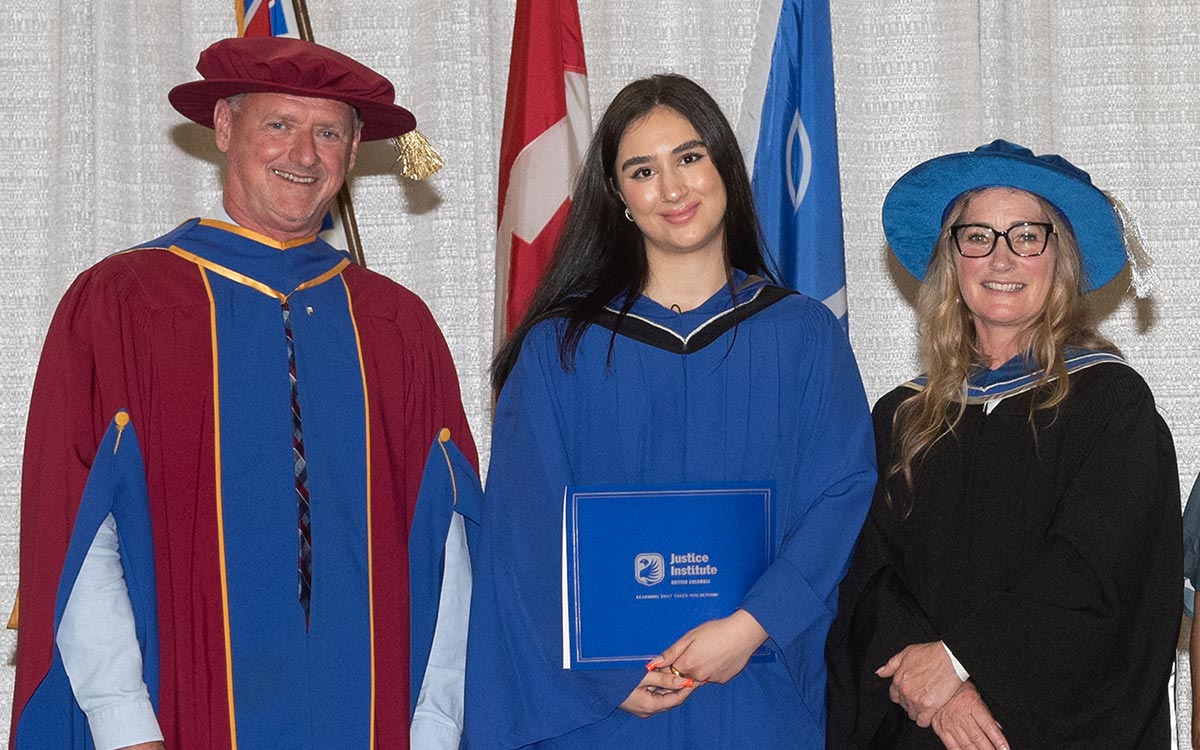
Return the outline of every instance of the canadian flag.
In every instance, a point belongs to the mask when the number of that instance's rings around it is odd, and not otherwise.
[[[521,320],[553,252],[554,245],[563,228],[570,203],[573,180],[591,136],[591,120],[583,42],[576,0],[517,0],[503,134],[500,155],[495,332],[499,343]]]

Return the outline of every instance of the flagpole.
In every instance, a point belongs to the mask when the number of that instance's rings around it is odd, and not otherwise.
[[[299,34],[301,39],[306,41],[315,42],[313,35],[310,18],[308,13],[306,0],[293,0],[293,6],[297,22]]]
[[[348,183],[344,182],[338,194],[338,207],[349,253],[354,261],[363,267],[367,265],[365,260],[354,212]],[[306,0],[292,0],[300,38],[306,41],[314,42],[312,28]]]

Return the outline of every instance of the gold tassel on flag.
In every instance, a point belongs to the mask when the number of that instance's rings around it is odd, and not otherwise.
[[[433,147],[429,140],[417,130],[413,130],[391,140],[397,152],[396,164],[401,174],[409,179],[416,180],[426,179],[441,169],[444,164],[444,160]]]

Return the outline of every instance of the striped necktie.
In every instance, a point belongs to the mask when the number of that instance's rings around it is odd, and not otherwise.
[[[306,631],[309,625],[312,581],[311,572],[312,547],[310,501],[300,405],[298,395],[297,370],[289,301],[285,299],[281,305],[287,348],[288,368],[291,402],[293,455],[294,459],[294,478],[297,503],[298,539],[298,598],[304,612]]]

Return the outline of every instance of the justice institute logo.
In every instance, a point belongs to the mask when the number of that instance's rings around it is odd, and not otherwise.
[[[665,577],[665,561],[662,555],[658,553],[641,553],[635,556],[634,567],[634,576],[636,581],[645,586],[653,586],[663,581]]]

